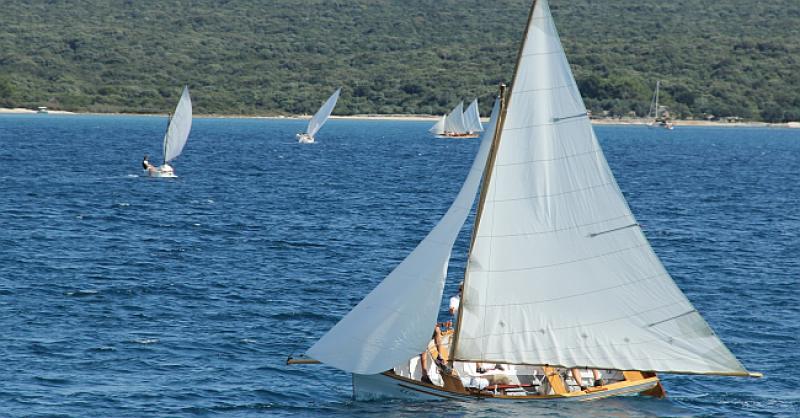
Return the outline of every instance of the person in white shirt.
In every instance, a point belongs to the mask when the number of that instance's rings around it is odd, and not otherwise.
[[[449,312],[451,316],[455,316],[457,314],[460,304],[460,300],[462,295],[463,289],[463,281],[459,287],[458,293],[450,298],[449,305]]]

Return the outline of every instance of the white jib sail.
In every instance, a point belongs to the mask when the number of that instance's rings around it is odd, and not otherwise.
[[[192,105],[189,93],[188,86],[185,86],[180,99],[170,122],[164,140],[164,162],[167,163],[180,155],[187,141],[191,129],[192,121]]]
[[[479,108],[477,99],[475,99],[470,105],[464,113],[465,130],[466,132],[477,133],[483,131],[483,127],[480,120]]]
[[[508,105],[507,111],[465,281],[462,318],[454,358],[464,360],[672,372],[721,374],[745,374],[744,368],[726,348],[672,280],[644,236],[617,185],[597,141],[559,39],[546,0],[537,0]]]
[[[461,102],[446,116],[444,130],[446,133],[457,134],[463,134],[466,132],[464,123],[463,106],[463,102]]]
[[[434,126],[429,129],[429,132],[434,134],[436,135],[440,135],[444,133],[444,128],[445,124],[446,116],[442,116],[437,122]]]
[[[490,147],[495,126],[492,122],[483,139],[471,168],[463,185],[451,206],[435,227],[403,261],[373,290],[325,335],[307,351],[306,355],[321,362],[348,372],[360,374],[374,374],[382,372],[402,363],[424,351],[432,335],[439,308],[451,249],[471,209],[480,181]],[[498,106],[496,103],[492,121],[496,120]]]
[[[329,118],[340,96],[341,88],[339,88],[333,93],[312,118],[309,122],[306,133],[308,133],[313,138]]]

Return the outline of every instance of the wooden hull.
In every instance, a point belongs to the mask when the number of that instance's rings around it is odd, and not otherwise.
[[[354,399],[359,400],[396,399],[422,401],[449,400],[471,401],[476,400],[488,400],[501,402],[546,401],[587,401],[617,396],[641,394],[655,396],[663,395],[658,376],[646,377],[639,375],[642,379],[621,381],[597,388],[591,388],[586,391],[578,391],[559,394],[524,396],[514,396],[494,395],[485,391],[471,391],[463,392],[451,390],[398,376],[391,372],[387,372],[379,375],[353,375],[353,385]]]
[[[435,138],[446,138],[463,139],[467,139],[478,138],[482,135],[478,134],[471,134],[455,135],[443,134],[439,134],[435,136],[437,137]]]

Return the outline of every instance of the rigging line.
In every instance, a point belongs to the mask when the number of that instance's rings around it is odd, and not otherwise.
[[[680,318],[689,315],[693,313],[697,313],[697,309],[693,309],[691,310],[683,313],[666,319],[649,324],[646,327],[650,328],[651,327]]]
[[[564,120],[580,118],[584,117],[588,115],[588,113],[584,111],[583,113],[562,117],[555,117],[553,118],[553,122],[559,122]]]
[[[634,227],[640,227],[640,224],[636,223],[634,223],[629,225],[616,228],[608,230],[595,233],[591,233],[587,235],[587,237],[592,238],[602,235],[619,231],[627,229]]]

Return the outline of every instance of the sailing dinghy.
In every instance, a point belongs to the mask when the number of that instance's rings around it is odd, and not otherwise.
[[[340,96],[341,88],[339,88],[332,94],[311,119],[305,132],[296,135],[296,137],[300,143],[314,143],[316,134],[326,122],[330,116]]]
[[[192,106],[188,86],[184,86],[181,96],[174,113],[169,120],[163,143],[163,164],[157,168],[152,166],[145,171],[149,177],[165,177],[172,178],[177,177],[169,163],[180,155],[187,141],[191,129],[192,121]]]
[[[355,399],[396,398],[423,400],[461,399],[489,399],[501,401],[546,400],[588,400],[624,394],[665,395],[657,373],[761,377],[746,370],[716,335],[671,278],[649,244],[620,191],[597,140],[552,20],[547,0],[534,0],[517,60],[512,86],[501,94],[470,171],[455,201],[437,225],[393,271],[300,358],[289,358],[288,364],[322,363],[352,373]],[[455,329],[444,330],[440,347],[430,341],[438,314],[451,250],[481,185]],[[422,380],[420,352],[428,360],[427,381]]]

